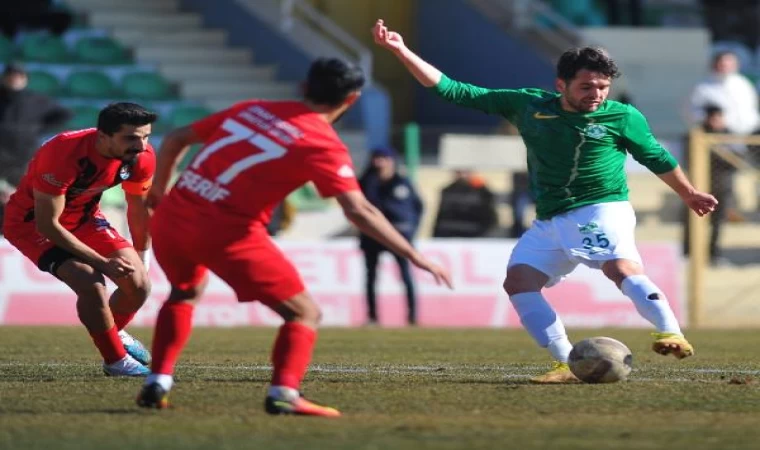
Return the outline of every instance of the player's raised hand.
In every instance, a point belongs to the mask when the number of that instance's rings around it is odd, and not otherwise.
[[[683,200],[689,208],[701,217],[706,215],[714,211],[718,204],[717,199],[711,194],[698,191],[695,191],[683,196]]]
[[[449,272],[444,268],[435,264],[420,255],[419,257],[410,259],[410,262],[419,268],[428,272],[433,276],[437,284],[445,284],[449,289],[453,289],[453,284]]]
[[[101,269],[102,273],[112,279],[115,279],[130,275],[135,271],[135,267],[126,259],[121,257],[116,257],[114,258],[109,258]]]
[[[398,51],[406,47],[402,37],[399,33],[391,31],[384,25],[384,21],[382,19],[378,19],[372,30],[375,43],[391,51]]]

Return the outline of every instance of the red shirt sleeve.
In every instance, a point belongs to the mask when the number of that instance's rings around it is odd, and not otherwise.
[[[214,133],[220,128],[225,119],[233,115],[243,108],[249,105],[252,102],[242,102],[236,104],[229,108],[210,115],[191,124],[190,127],[200,139],[204,142],[211,138]]]
[[[311,179],[322,197],[332,197],[352,190],[356,190],[360,189],[355,173],[350,155],[347,148],[341,144],[336,144],[336,147],[328,149],[324,148],[313,151],[309,161],[312,172]]]
[[[122,188],[126,193],[136,195],[142,195],[150,189],[155,171],[156,163],[156,158],[154,149],[150,145],[147,150],[139,156],[129,179],[122,182]]]
[[[60,155],[67,154],[72,146],[69,141],[65,141],[60,137],[55,137],[47,142],[39,149],[35,158],[35,170],[32,182],[33,189],[52,195],[63,195],[76,179],[77,175],[77,167],[70,164],[62,164]]]

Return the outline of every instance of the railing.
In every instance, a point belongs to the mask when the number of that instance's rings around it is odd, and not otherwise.
[[[572,23],[557,13],[543,2],[536,0],[468,0],[478,7],[498,23],[506,27],[508,31],[518,33],[522,35],[528,35],[544,48],[540,49],[553,54],[548,56],[554,57],[566,50],[569,46],[576,46],[580,44],[582,39],[576,26]]]
[[[698,127],[690,131],[689,148],[689,175],[694,186],[701,191],[709,192],[711,187],[711,154],[715,156],[738,171],[752,174],[755,179],[760,179],[760,172],[755,165],[722,146],[731,145],[760,146],[760,135],[744,136],[727,134],[707,133]],[[689,324],[693,327],[699,327],[705,319],[706,271],[709,258],[708,240],[709,222],[690,212],[689,217],[689,275],[688,279],[689,317]],[[718,207],[726,207],[729,205],[722,205]]]
[[[320,33],[334,44],[347,51],[350,55],[355,57],[357,63],[364,73],[368,86],[372,81],[373,59],[371,51],[360,42],[329,19],[312,6],[302,0],[281,0],[280,7],[280,28],[285,33],[291,33],[299,20]]]

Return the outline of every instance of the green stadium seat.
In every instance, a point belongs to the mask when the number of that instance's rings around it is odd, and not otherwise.
[[[292,193],[286,198],[298,211],[317,211],[325,209],[327,206],[327,202],[322,198],[319,195],[315,188],[311,184],[307,184]]]
[[[31,70],[27,73],[28,79],[28,89],[37,92],[52,96],[57,95],[61,89],[61,84],[56,76],[50,73],[40,70]]]
[[[0,61],[5,63],[9,62],[14,58],[15,48],[12,42],[4,35],[0,33]]]
[[[75,97],[96,98],[108,98],[118,94],[118,92],[112,80],[106,75],[100,72],[94,71],[82,71],[78,72],[73,72],[66,81],[66,89],[68,94]]]
[[[83,129],[96,127],[100,109],[91,105],[79,105],[71,107],[74,115],[70,121],[66,125],[66,129]]]
[[[154,100],[162,100],[174,98],[174,94],[171,84],[158,74],[150,72],[135,72],[124,75],[122,79],[122,89],[126,97],[139,99]]]
[[[203,106],[185,105],[181,105],[174,108],[171,115],[170,122],[172,127],[175,128],[186,126],[213,113],[210,109]]]
[[[111,65],[109,64],[124,64],[130,62],[130,58],[125,48],[116,41],[108,37],[86,37],[78,40],[75,45],[75,55],[78,61],[82,63]]]
[[[21,44],[21,50],[22,56],[25,60],[29,61],[53,63],[62,63],[71,61],[71,56],[65,43],[61,38],[50,35],[41,34],[26,37]]]
[[[115,186],[103,192],[100,203],[103,208],[109,208],[126,209],[126,202],[123,190],[120,186]]]

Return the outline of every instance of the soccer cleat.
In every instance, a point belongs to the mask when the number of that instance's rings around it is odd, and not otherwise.
[[[140,363],[129,355],[126,355],[123,359],[111,364],[104,364],[103,367],[104,373],[108,376],[112,376],[119,377],[123,376],[132,377],[140,377],[147,376],[151,373],[150,369]]]
[[[169,407],[168,392],[157,383],[152,383],[143,386],[137,397],[136,401],[137,405],[144,408],[165,409]]]
[[[573,383],[577,383],[581,381],[572,373],[568,364],[563,362],[555,361],[551,370],[543,374],[530,379],[530,383],[541,384],[554,384]]]
[[[299,415],[329,417],[340,417],[341,413],[337,410],[331,407],[319,405],[308,400],[301,396],[291,401],[278,399],[269,395],[265,401],[265,409],[268,414],[275,415]]]
[[[659,333],[651,333],[656,339],[652,346],[653,351],[659,354],[664,355],[673,354],[676,358],[681,359],[694,355],[694,350],[692,345],[687,341],[683,335],[672,333]]]
[[[117,333],[127,353],[143,365],[148,366],[151,361],[151,357],[150,353],[142,343],[124,330],[122,330]]]

